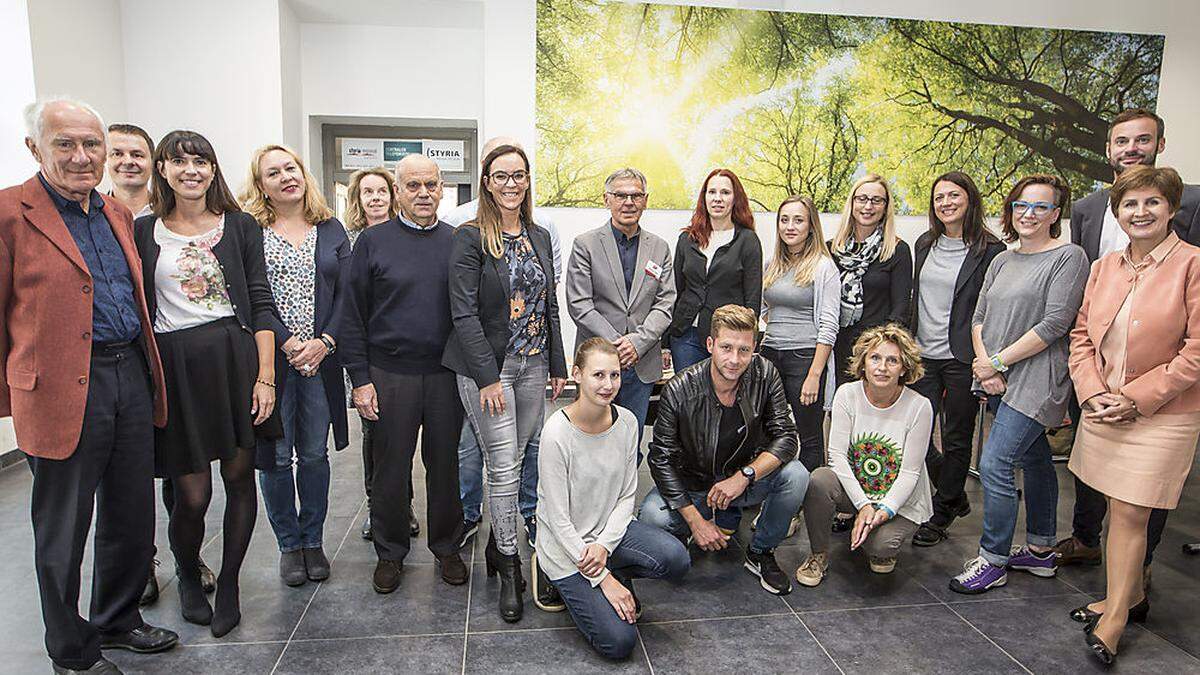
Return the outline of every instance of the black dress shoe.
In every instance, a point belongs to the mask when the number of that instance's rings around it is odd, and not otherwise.
[[[123,672],[113,663],[102,657],[87,669],[70,669],[54,664],[53,671],[56,675],[75,675],[79,674],[102,675],[122,675]]]
[[[1089,609],[1087,604],[1074,609],[1070,613],[1070,618],[1074,621],[1094,626],[1103,614]],[[1143,623],[1147,620],[1150,607],[1147,596],[1141,601],[1129,609],[1128,618],[1128,623]]]
[[[178,643],[179,637],[175,632],[162,628],[151,626],[143,622],[141,626],[122,633],[104,634],[101,638],[101,649],[121,649],[139,653],[155,653],[165,651],[172,648]]]
[[[920,526],[913,536],[912,542],[914,546],[923,547],[931,547],[947,539],[948,534],[945,528],[937,526],[931,522],[926,522]]]
[[[1101,664],[1107,668],[1114,664],[1118,655],[1111,651],[1105,643],[1097,636],[1093,633],[1093,628],[1089,626],[1085,633],[1085,640],[1093,655]]]
[[[461,558],[457,553],[446,556],[437,557],[437,561],[441,571],[441,577],[443,581],[451,585],[460,585],[465,584],[468,580],[468,570]]]
[[[306,570],[308,579],[315,582],[323,581],[329,578],[331,571],[329,562],[321,546],[317,547],[307,548],[302,549],[304,565]]]
[[[368,514],[365,518],[361,527],[361,537],[365,540],[369,541],[373,539],[373,529],[370,515]]]
[[[139,599],[138,603],[139,607],[145,607],[154,604],[159,597],[160,591],[154,567],[152,567],[142,594]],[[153,561],[157,565],[158,561]]]
[[[376,592],[382,594],[387,594],[396,590],[400,584],[403,565],[402,561],[379,560],[375,569],[373,576],[373,587]]]

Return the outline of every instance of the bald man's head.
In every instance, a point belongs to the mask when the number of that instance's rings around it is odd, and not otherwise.
[[[396,165],[395,172],[397,187],[397,198],[402,216],[422,226],[431,226],[437,222],[437,210],[442,197],[442,179],[439,167],[433,160],[422,154],[410,154],[401,159]]]
[[[524,150],[522,143],[514,137],[508,136],[497,136],[489,139],[485,142],[481,149],[480,156],[480,161],[481,165],[486,157],[495,149],[503,145],[510,145]]]

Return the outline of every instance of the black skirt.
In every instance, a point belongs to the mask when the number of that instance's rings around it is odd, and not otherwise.
[[[166,385],[168,420],[165,428],[155,430],[155,471],[157,477],[173,477],[204,471],[213,460],[233,458],[239,448],[253,449],[258,438],[282,438],[282,427],[276,410],[263,424],[256,427],[251,413],[253,389],[258,372],[259,361],[254,337],[243,329],[235,318],[229,317],[186,329],[156,334]]]

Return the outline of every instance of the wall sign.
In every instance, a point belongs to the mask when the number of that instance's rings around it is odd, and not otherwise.
[[[461,172],[465,170],[465,142],[460,140],[428,140],[341,138],[341,169],[352,170],[382,166],[393,169],[403,157],[409,154],[423,154],[435,161],[443,172]]]

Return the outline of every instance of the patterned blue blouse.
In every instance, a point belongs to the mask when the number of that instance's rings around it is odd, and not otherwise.
[[[505,248],[504,257],[509,270],[510,282],[510,337],[507,353],[511,355],[531,356],[542,353],[545,349],[548,333],[548,326],[546,314],[548,285],[545,273],[542,268],[527,231],[523,230],[519,235],[503,234]]]

